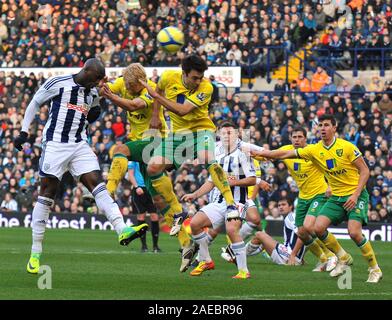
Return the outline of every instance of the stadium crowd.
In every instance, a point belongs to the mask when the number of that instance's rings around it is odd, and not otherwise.
[[[345,88],[340,94],[322,93],[316,95],[298,90],[287,93],[280,91],[264,95],[254,94],[250,99],[230,94],[224,99],[213,103],[210,108],[210,114],[215,123],[225,119],[232,119],[243,130],[250,129],[251,142],[262,146],[276,148],[289,143],[289,135],[294,125],[299,124],[309,129],[308,142],[317,142],[316,125],[317,117],[325,113],[333,113],[338,120],[340,136],[356,144],[364,154],[367,163],[371,170],[371,176],[367,185],[371,198],[370,220],[392,222],[392,96],[385,94],[358,94],[359,88],[368,91],[359,81],[351,86],[346,83]],[[21,119],[32,95],[44,80],[42,74],[38,75],[7,76],[1,71],[0,78],[0,199],[2,210],[18,210],[29,212],[37,196],[38,166],[43,128],[47,117],[48,105],[42,106],[33,123],[29,142],[22,152],[14,153],[13,138],[17,136],[21,127]],[[102,110],[101,118],[90,126],[91,144],[97,154],[106,178],[110,164],[114,145],[124,140],[130,129],[126,121],[126,114],[112,104],[107,104]],[[286,167],[280,162],[273,163],[261,163],[263,178],[273,185],[273,191],[269,193],[260,192],[260,200],[264,208],[264,215],[270,219],[280,219],[275,209],[278,199],[283,196],[294,199],[298,193],[296,185],[288,175]],[[54,211],[59,212],[98,212],[88,191],[79,184],[75,184],[71,176],[67,175],[63,179],[62,187],[58,192]],[[184,164],[180,171],[171,173],[176,192],[179,197],[198,188],[208,177],[207,171],[199,166]],[[124,179],[118,192],[118,202],[125,215],[130,211],[131,184]],[[206,197],[192,204],[189,210],[195,210],[206,202]],[[380,90],[392,90],[392,83],[384,83]]]
[[[184,55],[196,52],[204,56],[210,65],[251,66],[252,76],[258,75],[253,71],[258,70],[263,74],[263,67],[267,62],[267,49],[258,50],[258,46],[283,45],[294,52],[313,37],[316,49],[335,49],[335,61],[352,62],[343,49],[361,46],[391,48],[392,15],[391,1],[346,1],[352,10],[352,15],[345,16],[345,29],[340,24],[341,13],[335,1],[314,1],[284,0],[273,3],[269,0],[231,1],[175,1],[110,1],[76,0],[72,1],[0,0],[0,67],[81,67],[83,60],[98,55],[107,66],[125,67],[131,62],[140,62],[145,66],[176,66]],[[372,173],[367,186],[371,196],[369,218],[374,221],[392,221],[392,95],[378,93],[384,90],[392,90],[392,83],[384,83],[376,76],[366,88],[359,79],[354,83],[341,82],[337,87],[320,66],[309,79],[302,75],[289,86],[278,80],[274,94],[254,95],[249,100],[243,96],[230,94],[223,100],[216,100],[211,106],[210,113],[215,122],[230,118],[241,128],[251,130],[252,142],[274,148],[289,143],[289,135],[295,123],[309,128],[309,142],[317,141],[315,121],[322,113],[333,113],[338,119],[340,136],[359,146]],[[19,133],[24,112],[33,94],[44,81],[43,74],[24,74],[17,76],[0,72],[0,202],[2,211],[13,210],[30,211],[37,196],[38,166],[43,127],[47,117],[48,105],[42,107],[31,131],[30,141],[22,152],[15,153],[12,141]],[[124,113],[113,105],[107,104],[99,120],[90,127],[91,143],[99,158],[105,177],[109,168],[114,145],[125,138],[129,130]],[[268,194],[261,192],[260,198],[264,208],[264,215],[269,219],[279,219],[275,206],[278,199],[283,195],[294,198],[297,194],[297,188],[288,175],[284,163],[262,163],[263,178],[273,184],[273,191]],[[88,192],[67,174],[58,193],[54,211],[59,212],[98,212]],[[164,27],[173,23],[185,31],[186,47],[175,56],[165,54],[156,44],[156,34]],[[185,163],[181,171],[171,173],[178,196],[197,189],[207,178],[207,171]],[[124,180],[118,193],[118,202],[124,214],[129,214],[130,184]],[[271,64],[278,64],[282,59],[282,53],[279,49],[269,52]],[[207,200],[200,199],[188,209],[195,210]],[[367,64],[363,55],[358,65],[363,69]],[[321,37],[315,36],[317,31],[328,30]],[[313,94],[310,90],[322,92]],[[364,94],[367,90],[375,93]]]
[[[260,46],[283,46],[294,52],[320,31],[327,30],[321,37],[315,37],[315,49],[333,49],[333,59],[352,63],[347,58],[347,54],[352,57],[353,52],[345,49],[361,46],[372,48],[376,47],[391,48],[391,1],[347,1],[353,13],[344,14],[346,30],[338,22],[343,13],[342,8],[346,1],[310,1],[290,0],[274,1],[266,0],[232,1],[210,0],[179,1],[175,0],[164,1],[90,0],[61,1],[53,0],[2,0],[0,8],[0,49],[1,67],[80,67],[85,59],[99,54],[107,66],[125,66],[132,62],[138,61],[147,66],[177,65],[184,54],[198,52],[212,65],[231,65],[251,66],[252,73],[265,72],[268,49],[259,49]],[[164,27],[173,24],[184,30],[185,36],[185,49],[176,56],[168,55],[158,48],[155,35]],[[273,66],[282,61],[284,51],[275,48],[269,52],[268,62]],[[374,57],[382,55],[378,52],[358,52],[360,67],[365,67],[367,57],[372,57],[372,68],[376,61]],[[325,55],[316,50],[313,55]],[[391,50],[384,54],[390,57]]]

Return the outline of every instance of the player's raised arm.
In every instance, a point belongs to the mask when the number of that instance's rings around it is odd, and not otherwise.
[[[106,83],[102,85],[99,94],[102,96],[108,99],[113,103],[119,107],[125,110],[130,112],[145,108],[147,103],[143,100],[139,98],[131,99],[133,100],[123,98],[112,92],[108,85]]]
[[[49,78],[39,89],[34,95],[32,99],[27,107],[22,124],[22,128],[19,136],[15,139],[14,143],[17,150],[21,151],[23,147],[23,144],[27,141],[29,128],[33,120],[41,105],[48,101],[52,98],[59,94],[59,90],[56,84],[58,77],[53,78]]]
[[[181,199],[183,201],[192,201],[203,196],[204,195],[210,192],[215,186],[213,182],[211,181],[206,181],[201,187],[194,192],[192,193],[183,195]]]
[[[162,105],[167,109],[172,112],[180,116],[183,116],[191,112],[196,106],[196,105],[192,103],[187,100],[184,101],[184,103],[180,103],[172,101],[163,96],[163,91],[157,87],[157,91],[155,90],[150,86],[149,86],[147,82],[140,80],[141,84],[147,89],[149,93],[153,98],[157,105]]]
[[[265,158],[270,159],[284,159],[297,158],[299,157],[296,151],[297,150],[272,150],[274,151],[264,149],[262,150],[251,150],[250,152],[251,156],[257,160],[261,159],[265,161]]]

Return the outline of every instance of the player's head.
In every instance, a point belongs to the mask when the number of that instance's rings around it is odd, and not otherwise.
[[[281,198],[278,202],[278,209],[280,214],[282,215],[286,215],[292,211],[293,209],[293,205],[291,201],[287,198]]]
[[[237,127],[233,122],[228,120],[225,120],[219,124],[219,130],[220,138],[222,142],[225,147],[229,148],[233,146],[237,143],[238,139],[238,131]]]
[[[79,73],[79,81],[85,88],[90,89],[98,85],[101,79],[102,80],[105,76],[105,68],[103,64],[99,59],[95,58],[91,58],[86,61],[83,68],[82,69]]]
[[[147,76],[144,67],[139,63],[132,63],[123,70],[123,76],[125,85],[127,89],[130,93],[135,94],[139,93],[144,87],[143,86],[139,81],[140,80],[147,81]]]
[[[327,114],[323,114],[325,115],[320,116],[318,120],[318,126],[321,136],[322,140],[332,140],[335,135],[337,128],[337,124],[336,119],[332,116],[334,115]]]
[[[183,79],[185,86],[189,89],[193,90],[197,88],[200,84],[204,77],[204,73],[208,68],[206,61],[197,55],[190,55],[182,60],[181,64],[183,73]]]
[[[306,143],[307,132],[306,129],[300,126],[295,126],[292,131],[290,137],[292,144],[295,148],[301,148],[305,147]]]

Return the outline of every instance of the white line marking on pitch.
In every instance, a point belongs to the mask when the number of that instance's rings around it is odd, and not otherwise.
[[[308,293],[288,294],[265,294],[261,295],[241,296],[209,296],[210,299],[254,299],[271,298],[269,299],[278,298],[283,298],[288,297],[286,298],[305,297],[313,297],[336,296],[370,296],[374,295],[381,296],[381,295],[388,296],[392,296],[392,292],[362,292],[360,293],[352,292],[350,293],[322,293],[316,294],[312,293],[306,294]]]

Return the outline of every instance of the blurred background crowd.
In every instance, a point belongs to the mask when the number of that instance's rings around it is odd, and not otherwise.
[[[106,1],[78,0],[70,1],[0,0],[0,67],[80,67],[87,58],[97,56],[109,67],[124,67],[133,62],[140,62],[145,66],[176,66],[184,55],[196,52],[204,56],[210,65],[253,66],[262,72],[267,52],[257,46],[283,45],[294,51],[311,39],[320,48],[338,47],[348,65],[353,62],[340,48],[364,46],[390,47],[392,20],[391,1],[306,1],[294,0],[272,1],[267,0],[233,1],[175,1]],[[217,87],[209,114],[216,124],[222,119],[231,119],[243,130],[250,129],[253,143],[274,149],[288,143],[291,129],[298,124],[308,129],[308,143],[319,141],[316,130],[317,117],[325,113],[334,114],[338,121],[339,136],[350,141],[359,147],[371,171],[367,186],[370,196],[369,221],[392,221],[392,82],[375,76],[365,85],[360,79],[335,82],[319,65],[312,75],[301,75],[290,83],[278,79],[273,92],[266,94],[247,94],[224,92],[224,98]],[[30,73],[27,68],[23,74],[0,72],[0,204],[3,212],[15,210],[30,212],[37,196],[38,166],[43,128],[47,118],[48,104],[42,106],[30,130],[30,140],[22,152],[15,153],[13,139],[18,135],[25,110],[33,94],[45,80],[43,74]],[[107,102],[99,120],[90,126],[90,141],[98,157],[106,179],[115,144],[125,140],[130,129],[124,112]],[[299,193],[283,162],[261,163],[262,177],[274,186],[270,193],[260,192],[259,197],[263,207],[263,216],[267,219],[282,219],[276,209],[277,201],[282,195],[294,199]],[[77,213],[97,211],[91,196],[81,184],[74,182],[71,176],[65,175],[58,193],[53,211]],[[170,173],[178,196],[196,190],[208,177],[207,170],[185,163],[179,171]],[[167,55],[158,48],[155,39],[157,32],[169,24],[176,24],[185,31],[187,45],[175,56]],[[124,214],[130,214],[131,185],[125,178],[118,191],[117,200]],[[350,5],[353,14],[343,20],[336,2]],[[192,212],[207,202],[205,197],[192,204],[186,204]],[[278,49],[269,57],[276,63],[282,62],[282,52]],[[343,32],[338,23],[347,24]],[[364,63],[359,67],[364,68],[369,65]]]

